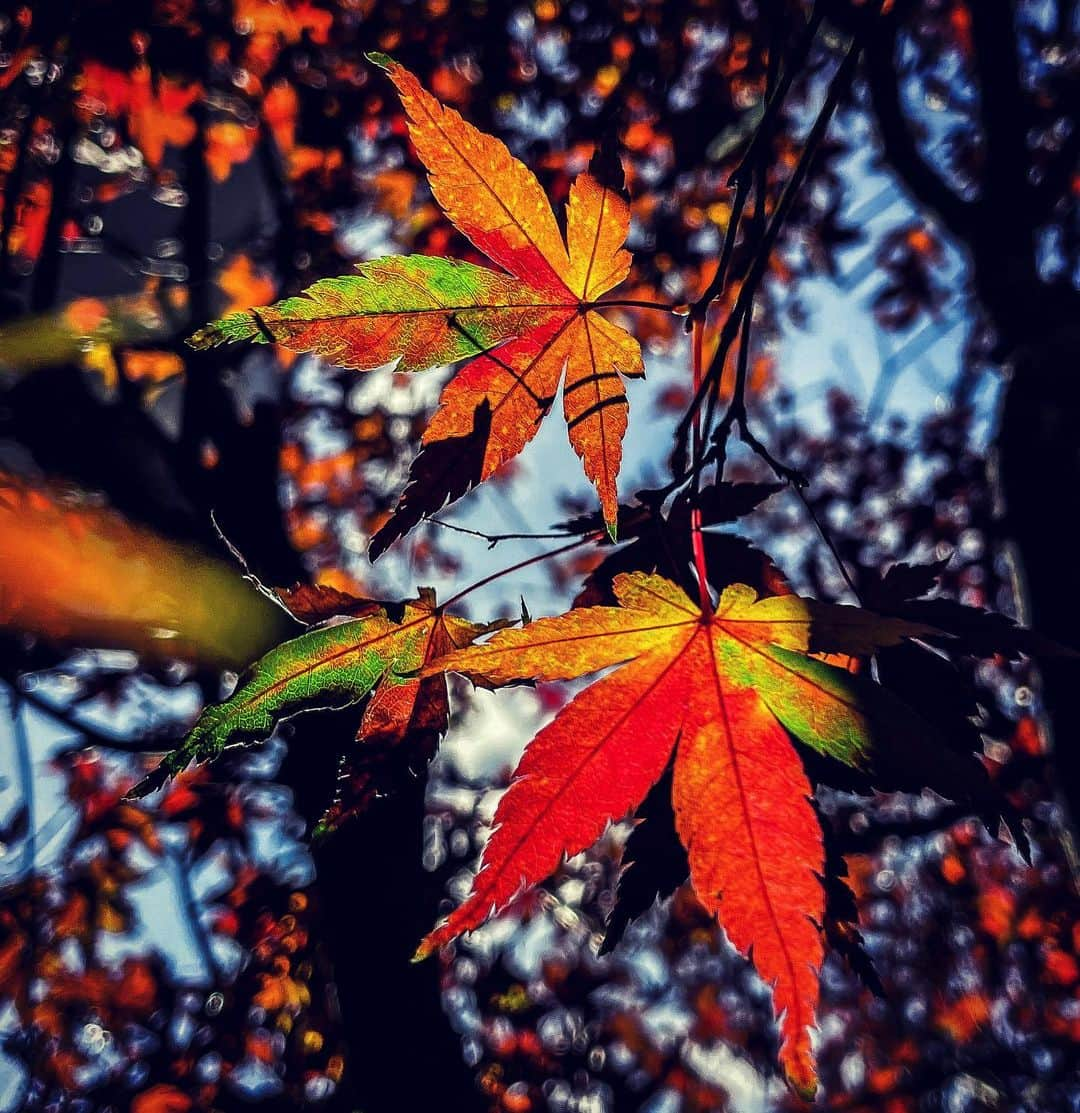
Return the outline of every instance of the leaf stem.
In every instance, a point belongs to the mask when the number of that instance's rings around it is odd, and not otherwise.
[[[693,476],[694,492],[691,500],[690,521],[691,541],[699,593],[699,599],[703,615],[711,616],[713,612],[712,602],[709,592],[706,554],[703,540],[700,508],[697,504],[697,495],[700,482],[700,468]],[[692,360],[693,382],[695,391],[699,388],[703,371],[704,319],[694,319],[692,338]],[[699,458],[701,433],[700,409],[695,413],[692,454],[695,460]]]
[[[443,603],[440,609],[447,609],[478,589],[505,576],[545,560],[552,559],[581,546],[606,536],[606,530],[595,530],[579,538],[567,545],[525,559],[482,578],[454,595]]]
[[[580,537],[579,533],[568,530],[545,532],[526,532],[491,534],[478,530],[442,520],[434,516],[424,515],[422,520],[451,531],[481,539],[487,542],[489,549],[493,549],[501,542],[511,540],[552,540],[573,537]]]
[[[860,606],[864,604],[863,597],[838,548],[831,534],[818,516],[803,487],[796,483],[789,484],[802,504],[810,520],[833,559],[838,570],[846,585]]]
[[[650,309],[672,313],[677,312],[677,307],[665,302],[637,299],[617,299],[604,300],[586,303],[586,308],[624,307]]]

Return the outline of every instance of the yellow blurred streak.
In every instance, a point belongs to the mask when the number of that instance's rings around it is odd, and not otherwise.
[[[0,372],[24,373],[48,366],[75,362],[93,365],[103,346],[161,340],[176,329],[169,321],[174,308],[166,305],[155,287],[150,287],[142,293],[106,299],[79,298],[53,313],[13,320],[0,328]]]
[[[253,587],[234,566],[159,536],[76,494],[33,487],[0,472],[0,624],[62,643],[90,647],[125,647],[155,658],[180,658],[222,666],[241,666],[256,658],[282,636],[283,614]]]

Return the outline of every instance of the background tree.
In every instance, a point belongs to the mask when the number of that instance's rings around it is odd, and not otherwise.
[[[803,538],[803,555],[783,570],[799,586],[833,596],[847,591],[812,521],[823,523],[854,587],[869,600],[891,560],[954,555],[943,585],[951,596],[1029,616],[1047,634],[1070,640],[1072,611],[1054,573],[1069,547],[1059,488],[1076,467],[1069,416],[1076,392],[1060,368],[1074,347],[1076,13],[1066,4],[537,4],[494,18],[492,10],[463,5],[51,4],[44,13],[22,9],[4,28],[5,467],[105,493],[111,505],[159,533],[221,553],[216,525],[266,583],[358,584],[357,548],[397,499],[409,448],[433,399],[415,390],[372,391],[375,401],[356,405],[327,373],[281,353],[197,353],[181,346],[192,325],[342,272],[385,238],[402,248],[471,257],[430,201],[387,87],[361,58],[371,48],[390,52],[481,128],[501,133],[537,169],[550,196],[562,198],[598,136],[614,130],[633,198],[635,269],[629,286],[642,300],[693,302],[715,282],[719,258],[729,275],[715,320],[728,325],[729,352],[716,363],[724,398],[736,387],[740,349],[747,383],[769,391],[750,408],[751,430],[812,482],[804,501],[763,512],[762,536]],[[1070,1092],[1066,1065],[1076,1032],[1066,1002],[1076,978],[1066,863],[1058,845],[1026,667],[967,663],[1018,808],[1046,824],[1033,832],[1041,855],[1027,873],[949,812],[837,798],[838,850],[869,855],[852,861],[872,949],[892,1007],[873,1002],[845,975],[828,984],[830,1019],[823,1055],[830,1100],[855,1107],[887,1092],[899,1103],[972,1077],[971,1101],[991,1100],[980,1086],[1055,1109]],[[571,1092],[613,1095],[619,1107],[675,1090],[688,1108],[714,1106],[721,1084],[684,1049],[743,1031],[748,1059],[767,1071],[767,1009],[717,992],[741,975],[729,958],[688,963],[685,956],[714,932],[683,894],[658,933],[694,1017],[694,1040],[677,1050],[622,1007],[585,1005],[593,986],[627,984],[628,1002],[643,990],[640,971],[581,953],[573,930],[543,971],[560,1006],[524,1000],[521,979],[481,951],[478,974],[492,979],[480,1028],[467,1029],[464,1068],[458,1038],[445,1024],[435,966],[403,964],[433,918],[442,880],[424,871],[423,781],[390,776],[395,791],[316,851],[319,913],[309,930],[332,959],[355,1098],[374,1109],[475,1102],[471,1073],[479,1067],[490,1103],[558,1106]],[[835,396],[826,427],[807,427],[805,405],[784,413],[781,390],[796,390],[800,374],[776,363],[790,330],[815,321],[809,302],[821,278],[876,282],[874,310],[890,355],[869,401],[869,428]],[[53,939],[76,937],[92,954],[106,912],[52,927],[80,885],[95,903],[133,881],[115,860],[142,820],[79,784],[120,774],[78,758],[68,775],[84,838],[103,810],[110,850],[87,882],[73,868],[57,895],[33,879],[34,838],[16,809],[7,842],[29,841],[27,888],[11,891],[5,984],[25,968],[25,931],[47,977]],[[116,1031],[132,1007],[132,979],[153,977],[145,1014],[171,992],[171,971],[102,963],[107,980],[79,988],[65,1017],[35,1017],[23,1032],[37,1099],[85,1088],[99,1106],[112,1091],[73,1072],[91,1051],[74,1041],[92,1011]],[[914,434],[873,425],[889,405],[889,393],[958,320],[967,326],[950,414],[925,422],[917,446],[935,477],[914,481],[904,464]],[[264,990],[291,1018],[286,1049],[271,1041],[265,1062],[305,1047],[296,1085],[341,1078],[334,1037],[287,985],[233,981],[224,987],[221,1033],[236,1033],[229,1012]],[[331,738],[355,733],[355,713],[297,720],[279,777],[310,824],[325,806],[337,769]],[[161,805],[192,824],[184,844],[197,858],[208,832],[230,832],[240,871],[248,823],[225,807],[212,821],[201,774]],[[181,679],[170,665],[118,677],[107,661],[78,673],[78,702],[46,714],[84,729],[77,706],[125,699],[147,676],[169,689]],[[233,930],[276,977],[266,931],[290,939],[285,891],[254,896],[249,885],[230,902],[257,925]],[[11,636],[4,669],[25,721],[26,676],[74,674],[70,657],[47,641]],[[1007,516],[998,513],[976,430],[986,420],[988,380],[1011,370],[997,441]],[[448,532],[430,527],[411,545],[409,579],[457,572],[463,557]],[[187,1102],[221,1104],[193,1055],[149,1064],[150,1078],[165,1077]],[[1067,678],[1049,663],[1043,691],[1057,737],[1073,733]],[[883,909],[908,890],[942,900],[948,914],[895,925]],[[1044,987],[1006,1034],[988,1020],[1017,982]],[[791,176],[807,173],[766,267],[761,243]],[[442,975],[445,1000],[461,1026],[464,998],[482,1000],[457,959]],[[681,331],[643,310],[633,323],[655,352],[675,351]],[[799,161],[827,85],[836,89],[836,119]],[[462,795],[435,793],[431,810],[447,825],[473,820]],[[163,732],[122,720],[128,747],[166,749]],[[604,893],[611,861],[602,854],[584,870],[585,893]],[[899,1008],[900,988],[928,977],[923,1013]],[[885,172],[863,173],[859,147],[873,129]],[[218,659],[191,674],[211,701],[219,695]],[[680,414],[692,385],[674,378],[659,399]],[[774,477],[733,448],[731,465],[758,482]],[[1014,541],[1026,581],[1018,596],[1005,560]],[[886,959],[893,930],[922,960]],[[1075,791],[1068,745],[1052,784]],[[897,662],[895,684],[940,684]],[[865,1050],[860,1077],[843,1050],[854,1032]],[[260,1058],[257,1049],[222,1049],[226,1067]],[[155,716],[176,733],[193,708]],[[586,568],[556,568],[573,591]],[[852,51],[847,81],[832,77],[844,51]],[[959,700],[948,723],[957,730],[971,704]],[[119,1094],[142,1083],[114,1072]],[[318,986],[320,957],[301,979]]]

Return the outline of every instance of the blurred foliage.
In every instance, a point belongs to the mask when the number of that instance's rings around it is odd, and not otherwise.
[[[102,755],[67,750],[55,759],[77,819],[67,845],[67,867],[8,886],[0,918],[0,965],[5,993],[24,1023],[7,1047],[34,1067],[22,1093],[22,1107],[50,1107],[78,1092],[101,1109],[132,1101],[143,1113],[217,1107],[228,1087],[290,1107],[328,1095],[342,1076],[344,1058],[326,958],[312,933],[312,892],[289,882],[311,870],[263,863],[253,840],[260,821],[296,823],[281,811],[280,791],[256,778],[230,791],[195,773],[176,782],[151,815],[121,800],[131,774]],[[186,985],[157,954],[138,945],[139,914],[130,897],[154,875],[204,870],[201,898],[197,903],[186,878],[179,886],[201,969]]]
[[[150,658],[191,659],[232,667],[243,665],[272,643],[284,625],[281,614],[230,566],[161,539],[74,493],[32,488],[0,473],[0,624],[68,645],[91,644],[131,648]]]
[[[762,115],[770,48],[795,46],[806,5],[602,0],[516,4],[331,0],[56,0],[0,14],[0,446],[4,470],[23,477],[0,496],[4,522],[42,522],[33,574],[63,560],[88,591],[117,602],[139,586],[127,558],[104,580],[93,561],[137,540],[143,565],[195,598],[206,592],[168,564],[176,543],[216,545],[208,507],[253,563],[356,592],[365,540],[387,517],[434,395],[380,373],[363,382],[276,349],[245,358],[197,356],[181,344],[193,323],[289,293],[389,248],[475,258],[431,202],[395,103],[362,59],[364,50],[389,51],[477,125],[504,137],[560,203],[602,133],[617,133],[633,200],[635,268],[624,296],[689,302],[708,285],[732,214],[730,175]],[[139,753],[168,749],[221,686],[219,648],[187,665],[106,654],[100,628],[88,653],[5,630],[2,663],[20,775],[33,765],[27,722],[49,721],[94,747],[53,758],[67,803],[44,822],[5,795],[0,991],[16,1010],[3,1047],[24,1072],[16,1103],[31,1108],[170,1110],[322,1102],[350,1107],[347,1041],[336,1004],[318,883],[302,868],[266,861],[259,840],[271,820],[288,847],[303,825],[273,777],[274,746],[214,776],[189,772],[145,811],[119,799],[145,768]],[[806,498],[864,593],[893,562],[945,560],[940,596],[1015,614],[1015,581],[981,435],[968,405],[1009,343],[999,298],[989,311],[956,287],[952,249],[1001,156],[989,141],[974,86],[981,62],[969,3],[894,3],[853,112],[844,115],[797,202],[757,303],[752,385],[776,404],[789,374],[775,359],[781,330],[811,325],[810,283],[874,280],[873,315],[899,353],[882,374],[869,416],[879,418],[898,374],[946,332],[949,312],[971,316],[959,378],[920,429],[864,425],[851,398],[834,394],[819,432],[777,406],[769,442],[780,458],[814,477]],[[835,955],[826,963],[820,1054],[829,1108],[871,1111],[1017,1109],[1054,1113],[1076,1104],[1078,912],[1038,718],[1041,707],[1028,664],[972,657],[957,666],[966,698],[939,709],[955,726],[974,708],[986,763],[1029,830],[1031,865],[935,798],[836,792],[822,807],[835,854],[845,855],[867,949],[885,994],[879,998]],[[775,1047],[766,992],[685,890],[633,926],[611,957],[596,956],[627,829],[617,828],[550,885],[452,953],[442,973],[444,1004],[492,1110],[640,1108],[718,1109],[739,1082],[779,1109],[789,1100],[769,1080]],[[1077,263],[1074,100],[1078,52],[1069,4],[1014,4],[1022,54],[1025,158],[1012,160],[1032,188],[1030,204],[984,218],[1001,279],[1036,265],[1011,252],[1012,234],[1036,243],[1045,288],[1072,281]],[[433,771],[425,860],[459,888],[492,813],[492,793],[445,759]],[[774,199],[790,176],[826,73],[867,6],[831,1],[771,144],[765,191]],[[789,493],[765,503],[758,524],[796,588],[831,598],[846,590],[802,502]],[[201,971],[187,982],[137,926],[139,885],[165,871],[182,890],[197,865],[217,879],[183,908]],[[852,212],[853,157],[910,167],[912,150],[930,166],[902,183],[920,207],[898,206],[893,182]],[[433,530],[412,545],[411,574],[457,573],[463,558]],[[652,354],[681,351],[677,323],[627,309],[630,326]],[[603,552],[571,556],[551,566],[556,591],[591,590]],[[56,477],[101,492],[114,511],[35,493]],[[718,319],[736,299],[754,244],[739,239]],[[940,687],[898,660],[891,681],[933,703]],[[675,383],[656,393],[658,415],[682,412],[690,390]],[[755,551],[727,545],[726,556],[770,577]],[[1038,321],[1042,286],[1034,299],[1013,296],[1016,317]],[[395,1034],[415,1071],[417,1031]],[[771,479],[734,459],[736,478]],[[873,111],[877,135],[858,128],[861,110]],[[34,854],[59,842],[63,850],[39,867]],[[257,619],[229,633],[257,641]],[[68,614],[63,634],[91,635]]]

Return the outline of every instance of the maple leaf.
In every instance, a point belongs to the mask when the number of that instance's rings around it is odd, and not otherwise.
[[[305,0],[299,2],[281,3],[276,0],[238,0],[233,11],[233,20],[256,36],[279,36],[286,43],[298,43],[306,33],[310,36],[313,43],[326,44],[333,21],[333,13]]]
[[[224,120],[211,123],[206,130],[206,164],[213,181],[217,183],[225,182],[231,174],[235,166],[243,164],[250,158],[255,148],[257,132],[254,127],[245,126],[233,120]],[[245,306],[252,303],[246,301]]]
[[[11,229],[10,252],[33,260],[37,259],[43,247],[52,200],[52,185],[47,182],[38,182],[31,185],[17,202],[15,208],[15,219]]]
[[[228,300],[228,311],[246,308],[254,301],[273,296],[275,289],[273,280],[254,266],[249,256],[239,252],[217,274],[216,281],[221,291]]]
[[[420,674],[454,670],[481,684],[496,686],[523,680],[564,680],[618,666],[574,698],[528,746],[494,817],[494,828],[468,899],[420,944],[418,959],[478,924],[555,870],[561,859],[591,846],[609,821],[623,817],[643,800],[675,752],[672,794],[677,830],[686,849],[694,892],[773,989],[776,1013],[783,1014],[781,1061],[792,1085],[808,1094],[816,1084],[809,1032],[816,1008],[824,915],[822,839],[806,774],[786,731],[814,749],[856,766],[870,763],[875,725],[868,681],[807,655],[816,647],[858,654],[924,634],[928,628],[849,607],[827,605],[789,595],[758,599],[754,590],[740,583],[725,588],[714,614],[705,615],[677,585],[657,575],[633,573],[616,575],[612,587],[619,605],[588,607],[497,634],[489,642],[449,653]]]
[[[570,442],[599,495],[604,520],[614,537],[618,505],[616,484],[629,411],[622,377],[642,377],[644,369],[640,345],[629,333],[600,314],[598,299],[627,278],[632,257],[623,247],[631,222],[617,157],[601,146],[589,168],[571,184],[564,237],[538,179],[497,139],[478,130],[427,92],[410,72],[383,54],[370,59],[384,68],[399,91],[414,148],[427,169],[432,194],[450,220],[500,271],[464,262],[423,256],[387,257],[360,264],[356,275],[320,280],[298,297],[224,317],[196,333],[189,342],[198,349],[233,341],[277,342],[298,352],[314,352],[344,367],[363,370],[394,361],[401,372],[472,359],[445,387],[396,512],[371,543],[372,559],[427,515],[488,477],[526,447],[561,388]]]
[[[395,745],[416,729],[443,733],[448,714],[445,678],[417,676],[418,670],[435,657],[464,646],[487,629],[441,611],[431,589],[421,589],[416,599],[406,603],[397,621],[386,608],[363,600],[352,600],[336,591],[295,590],[279,594],[286,606],[296,598],[299,614],[311,619],[354,607],[360,617],[322,624],[273,648],[249,669],[230,698],[205,709],[181,746],[165,757],[154,771],[128,793],[131,798],[145,797],[192,763],[210,761],[226,750],[266,737],[279,722],[307,710],[344,708],[370,695],[357,739]]]
[[[203,92],[197,83],[184,83],[163,76],[155,81],[148,66],[140,65],[133,71],[131,99],[128,111],[128,124],[131,135],[149,167],[155,170],[161,169],[167,147],[183,148],[195,138],[197,127],[190,110]]]

